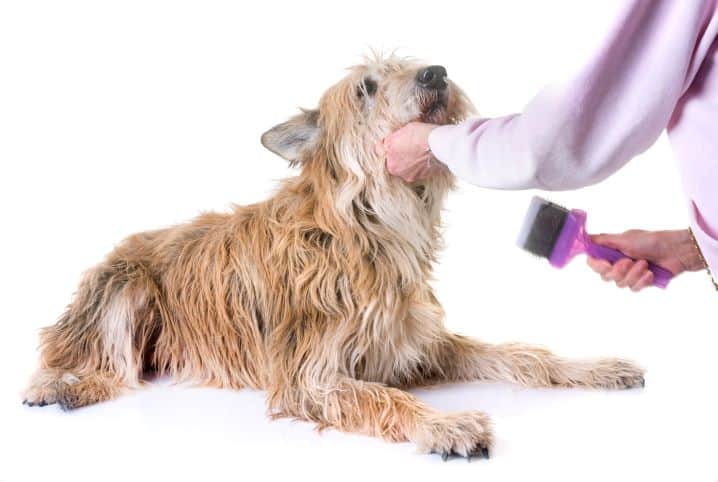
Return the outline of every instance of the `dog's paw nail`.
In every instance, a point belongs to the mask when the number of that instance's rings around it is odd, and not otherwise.
[[[26,399],[22,401],[23,406],[24,405],[27,405],[28,403],[28,402]]]
[[[47,405],[47,404],[48,403],[43,400],[41,400],[37,405],[41,407],[43,407]]]
[[[645,378],[643,377],[641,377],[640,382],[641,387],[644,388],[645,388]]]
[[[447,451],[443,451],[441,455],[442,460],[445,462],[448,460],[449,454]]]
[[[489,459],[489,447],[479,446],[467,456],[472,457],[476,456],[476,457]]]

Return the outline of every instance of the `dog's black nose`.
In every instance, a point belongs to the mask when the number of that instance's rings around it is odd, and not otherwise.
[[[441,90],[446,88],[447,84],[446,80],[447,72],[443,66],[438,65],[434,65],[419,70],[416,77],[416,81],[421,87]]]

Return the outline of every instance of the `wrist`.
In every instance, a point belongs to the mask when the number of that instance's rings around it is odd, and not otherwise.
[[[431,133],[439,126],[434,124],[428,124],[424,123],[420,124],[421,134],[421,139],[424,147],[428,150],[431,148],[430,143],[430,139]]]
[[[686,230],[675,231],[676,241],[675,251],[682,265],[685,267],[686,271],[698,271],[705,270],[707,267],[705,260],[695,239],[692,233],[689,229],[684,229]]]
[[[425,124],[426,132],[426,141],[430,148],[435,144],[435,140],[437,135],[443,128],[448,127],[448,125],[430,124]]]

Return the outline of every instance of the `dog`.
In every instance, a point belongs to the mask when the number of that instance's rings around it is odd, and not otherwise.
[[[445,197],[456,182],[448,169],[425,181],[409,183],[389,175],[376,144],[394,129],[416,120],[438,124],[457,123],[475,111],[468,97],[447,77],[445,69],[392,55],[366,59],[322,95],[317,109],[305,110],[262,134],[263,145],[298,168],[298,175],[285,180],[270,199],[225,213],[205,213],[188,223],[132,235],[120,243],[105,260],[86,272],[69,306],[55,324],[40,330],[40,364],[24,394],[24,403],[32,406],[56,403],[65,410],[109,400],[142,385],[148,373],[168,374],[175,380],[231,389],[249,388],[266,390],[269,415],[313,421],[317,426],[415,443],[420,451],[450,455],[488,457],[493,442],[489,416],[480,411],[445,413],[435,410],[404,390],[412,387],[471,380],[507,381],[530,387],[596,387],[613,389],[643,386],[643,369],[624,359],[568,360],[539,347],[516,344],[489,344],[448,332],[443,324],[444,313],[429,282],[440,244],[440,213]]]

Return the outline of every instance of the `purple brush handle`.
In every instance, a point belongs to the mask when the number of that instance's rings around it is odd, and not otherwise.
[[[637,261],[618,250],[607,247],[594,243],[587,238],[585,242],[586,253],[592,257],[605,260],[613,264],[621,259],[626,258],[635,261]],[[666,288],[669,282],[674,276],[672,272],[657,265],[649,262],[648,268],[654,275],[653,285],[662,288]]]

